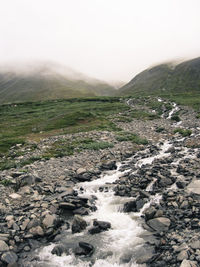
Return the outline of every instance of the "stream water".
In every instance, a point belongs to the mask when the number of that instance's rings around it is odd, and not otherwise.
[[[134,198],[121,197],[114,195],[113,187],[116,180],[131,170],[121,171],[126,164],[133,159],[129,159],[129,161],[118,164],[117,170],[113,171],[109,171],[103,174],[100,179],[94,180],[90,182],[78,183],[75,189],[84,197],[92,198],[91,196],[96,199],[95,203],[97,210],[84,217],[88,224],[87,228],[83,233],[72,234],[70,229],[62,234],[62,243],[69,242],[77,242],[82,241],[90,243],[95,247],[95,251],[92,257],[87,259],[76,258],[73,254],[58,256],[51,253],[52,250],[56,244],[52,244],[41,249],[38,253],[39,259],[36,266],[49,267],[79,266],[87,267],[92,266],[96,267],[103,266],[119,266],[130,267],[141,266],[135,263],[135,258],[134,256],[144,243],[144,240],[140,237],[145,231],[141,226],[141,221],[140,216],[143,210],[149,206],[152,201],[156,202],[160,200],[161,196],[156,195],[147,203],[145,205],[141,211],[137,213],[123,213],[123,207],[125,202],[129,201]],[[140,156],[135,164],[135,168],[141,168],[142,165],[146,164],[150,164],[156,159],[163,158],[169,156],[167,152],[171,145],[167,140],[160,148],[159,152],[154,156],[149,156],[142,158]],[[111,223],[111,230],[94,235],[87,234],[88,228],[90,228],[94,219],[101,221],[107,221]],[[147,187],[147,191],[150,191],[153,183]],[[103,188],[103,190],[99,190],[99,188]]]
[[[135,169],[142,168],[142,166],[147,164],[151,165],[154,160],[168,157],[172,154],[168,150],[173,146],[169,141],[165,141],[162,145],[161,143],[158,151],[154,156],[148,155],[148,151],[141,156],[140,152],[124,163],[119,163],[117,170],[103,173],[99,179],[88,182],[78,183],[75,188],[81,196],[96,199],[95,204],[97,210],[84,217],[88,225],[86,230],[77,234],[72,234],[70,229],[62,233],[62,237],[59,242],[63,244],[83,241],[92,244],[95,248],[95,252],[91,257],[85,258],[75,257],[73,253],[66,255],[58,256],[51,253],[52,249],[58,244],[56,243],[44,247],[37,252],[38,259],[36,265],[30,265],[28,266],[53,267],[65,267],[69,266],[88,267],[92,266],[97,267],[104,266],[108,267],[110,266],[135,267],[140,265],[136,264],[136,258],[135,256],[145,242],[141,237],[145,231],[141,225],[141,219],[140,217],[144,209],[148,207],[152,201],[155,202],[159,202],[162,196],[158,195],[152,196],[149,202],[145,204],[143,208],[137,213],[132,212],[128,213],[123,212],[124,203],[133,199],[134,198],[115,196],[113,188],[117,180],[127,172],[132,172],[128,169],[124,170],[133,159]],[[92,235],[88,234],[88,230],[95,219],[101,221],[106,221],[111,223],[111,228],[107,231]],[[146,191],[151,191],[156,180],[155,179],[147,186]],[[173,113],[177,111],[177,106],[175,104],[168,118],[172,116]]]

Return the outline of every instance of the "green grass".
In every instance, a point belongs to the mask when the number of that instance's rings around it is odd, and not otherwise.
[[[52,158],[53,157],[61,157],[68,156],[74,154],[75,151],[79,152],[85,149],[92,150],[98,150],[102,149],[109,148],[113,147],[113,144],[107,142],[97,141],[94,140],[90,138],[80,138],[82,139],[76,138],[78,139],[70,140],[71,139],[57,141],[49,148],[46,151],[42,156],[43,158],[48,159]]]
[[[184,137],[190,136],[192,133],[193,132],[189,129],[176,128],[174,131],[174,134],[178,133],[182,135]]]
[[[158,127],[158,129],[157,127],[155,131],[158,133],[161,133],[165,131],[165,128],[163,127]]]
[[[153,120],[158,118],[160,117],[156,114],[153,114],[142,110],[138,110],[136,109],[132,111],[129,114],[130,117],[133,118],[140,120]]]
[[[178,122],[181,121],[180,117],[177,115],[173,115],[171,118],[171,120]]]
[[[5,186],[10,186],[12,183],[12,181],[8,179],[4,179],[0,181],[0,185],[1,184]]]
[[[120,142],[125,141],[130,141],[135,144],[141,144],[145,145],[149,143],[148,142],[145,138],[142,138],[136,134],[129,132],[121,132],[116,135],[116,140]]]
[[[30,102],[18,104],[0,105],[0,154],[5,155],[11,147],[17,144],[24,144],[28,140],[33,140],[38,139],[41,137],[46,137],[57,134],[63,134],[81,132],[95,130],[104,130],[117,131],[119,130],[114,123],[109,120],[109,116],[125,111],[129,109],[125,104],[119,101],[119,98],[105,97],[100,97],[96,98],[75,99],[63,100],[59,100],[39,102]]]

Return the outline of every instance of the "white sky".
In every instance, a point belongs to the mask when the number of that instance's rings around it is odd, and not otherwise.
[[[49,60],[64,64],[68,66],[91,76],[109,81],[114,80],[128,81],[136,74],[153,64],[172,59],[200,57],[200,0],[0,0],[0,63],[12,61],[38,61]]]

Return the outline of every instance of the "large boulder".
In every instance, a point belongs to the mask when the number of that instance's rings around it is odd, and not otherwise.
[[[77,215],[75,215],[72,223],[72,233],[77,233],[82,231],[87,227],[87,223],[86,222],[81,216]]]
[[[7,243],[2,240],[0,240],[0,252],[8,251],[9,249],[8,245],[6,244]]]
[[[168,218],[164,217],[157,217],[159,218],[155,218],[147,221],[147,225],[151,227],[154,230],[158,232],[164,232],[168,231],[168,230],[170,226],[171,222]]]
[[[136,201],[134,200],[132,201],[126,202],[124,205],[123,211],[126,212],[137,212],[137,208]]]
[[[92,255],[94,251],[94,247],[90,244],[85,242],[79,242],[78,246],[74,249],[74,254],[78,256],[90,256]]]
[[[103,162],[100,168],[102,170],[113,170],[117,169],[116,161],[106,161],[108,162]]]
[[[91,234],[96,234],[101,232],[106,231],[111,228],[111,224],[108,222],[103,221],[99,221],[95,220],[93,223],[93,227],[89,229],[88,233],[89,232]]]
[[[17,262],[18,258],[18,256],[13,252],[10,251],[8,252],[3,253],[2,257],[1,255],[1,259],[4,263],[9,264],[13,264]]]

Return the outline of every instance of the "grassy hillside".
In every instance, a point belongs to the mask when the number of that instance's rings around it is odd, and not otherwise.
[[[18,102],[35,101],[48,100],[68,98],[80,97],[97,96],[113,96],[116,91],[113,87],[106,83],[101,81],[86,77],[84,75],[71,70],[69,71],[63,67],[62,71],[56,67],[50,65],[48,66],[41,66],[34,69],[20,71],[12,69],[7,68],[6,70],[2,68],[0,70],[0,104]]]
[[[171,64],[162,64],[146,70],[139,74],[128,83],[119,90],[119,94],[124,95],[160,95],[173,96],[179,94],[195,93],[198,94],[200,93],[200,58],[195,58],[197,59],[190,60],[174,66]]]

